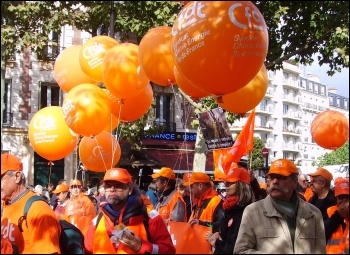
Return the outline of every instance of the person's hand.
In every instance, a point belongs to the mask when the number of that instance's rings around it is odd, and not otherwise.
[[[199,219],[191,219],[193,220],[189,221],[189,225],[192,226],[195,224],[199,224]]]
[[[124,244],[134,251],[137,252],[141,249],[142,243],[141,239],[133,234],[131,231],[127,230],[122,232],[124,233],[123,234],[120,240],[120,242]]]
[[[215,246],[215,244],[218,239],[222,240],[220,236],[219,232],[214,232],[216,233],[211,234],[213,233],[207,234],[207,239],[206,237],[207,241],[212,245],[210,246]]]
[[[338,212],[340,216],[344,218],[348,218],[349,216],[349,201],[345,201],[341,202],[338,206]]]

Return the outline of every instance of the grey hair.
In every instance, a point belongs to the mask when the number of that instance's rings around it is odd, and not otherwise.
[[[24,186],[26,185],[26,177],[24,173],[22,172],[24,171],[20,171],[21,175],[21,177],[20,184]],[[14,176],[16,172],[19,172],[17,171],[10,170],[6,172],[7,175],[12,177],[13,176]]]

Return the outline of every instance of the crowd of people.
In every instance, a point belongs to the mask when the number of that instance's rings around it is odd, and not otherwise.
[[[56,187],[50,185],[45,193],[43,187],[36,186],[33,190],[28,188],[21,161],[13,155],[4,152],[1,157],[1,228],[2,232],[1,251],[6,254],[13,253],[60,253],[59,238],[61,230],[57,219],[65,219],[78,227],[84,236],[84,248],[86,254],[103,253],[176,254],[176,245],[167,226],[172,222],[185,222],[191,227],[202,225],[209,229],[202,238],[210,247],[213,254],[247,253],[326,254],[349,254],[349,178],[338,178],[334,180],[331,173],[322,167],[307,175],[300,174],[294,163],[286,158],[273,161],[266,175],[266,188],[259,185],[253,171],[238,165],[232,165],[216,187],[210,176],[202,172],[187,172],[180,179],[170,167],[162,167],[159,172],[151,175],[152,179],[147,191],[142,192],[125,168],[114,168],[107,170],[99,187],[94,190],[92,196],[84,190],[79,180],[61,180]],[[25,202],[32,196],[46,196],[48,203],[41,201],[33,204],[27,216],[22,233],[18,228],[18,221],[23,211]],[[330,184],[334,181],[334,187]]]

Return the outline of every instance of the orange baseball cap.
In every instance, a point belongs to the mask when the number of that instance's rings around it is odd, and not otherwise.
[[[5,174],[8,171],[22,171],[23,169],[23,165],[21,161],[15,156],[11,154],[7,153],[3,153],[2,155],[1,153],[1,175]]]
[[[271,163],[271,165],[268,173],[266,174],[268,175],[272,174],[276,174],[284,176],[289,176],[292,174],[299,174],[298,170],[294,163],[291,161],[287,159],[278,159]]]
[[[76,180],[71,180],[70,182],[70,186],[75,185],[81,186],[81,182],[80,181],[75,179]]]
[[[167,167],[162,167],[159,172],[151,175],[152,178],[155,179],[161,177],[167,178],[170,179],[174,179],[175,181],[176,177],[174,172],[171,168]]]
[[[222,179],[223,180],[227,182],[234,182],[241,181],[247,184],[250,184],[250,176],[247,170],[241,167],[231,167],[227,173]]]
[[[312,177],[321,176],[325,179],[329,181],[332,181],[333,179],[333,175],[327,170],[323,168],[319,168],[315,173],[307,174]]]
[[[62,184],[57,185],[56,189],[53,191],[51,192],[56,194],[58,194],[56,193],[67,192],[69,189],[68,185],[62,183]]]
[[[193,184],[194,183],[210,183],[211,181],[209,175],[206,174],[202,172],[192,172],[187,174],[184,180],[184,186],[189,186]]]
[[[105,173],[104,179],[100,182],[102,183],[105,181],[115,181],[120,182],[125,184],[130,183],[132,183],[132,178],[128,171],[126,169],[122,168],[113,168],[109,170]]]
[[[339,177],[335,180],[334,185],[335,183],[335,190],[334,188],[335,194],[335,196],[342,195],[349,195],[349,179],[340,177]]]

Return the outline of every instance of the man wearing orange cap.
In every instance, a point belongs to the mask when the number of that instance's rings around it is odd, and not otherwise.
[[[191,226],[194,224],[199,224],[205,226],[212,226],[212,232],[217,232],[220,221],[224,215],[224,210],[222,206],[223,201],[216,191],[209,176],[202,172],[190,172],[183,176],[184,182],[184,186],[190,186],[190,193],[193,198],[193,207],[191,216],[188,222]]]
[[[159,212],[160,215],[166,222],[170,220],[180,222],[187,222],[186,204],[182,196],[176,188],[176,177],[174,172],[171,168],[167,167],[162,167],[159,172],[151,175],[151,176],[155,181],[157,191],[157,195],[158,199],[155,209]]]
[[[268,191],[269,195],[264,199],[255,202],[247,206],[244,210],[238,235],[234,249],[235,254],[239,253],[292,254],[325,254],[326,250],[325,230],[321,213],[315,206],[305,201],[297,195],[296,188],[298,181],[298,170],[292,161],[285,159],[278,159],[272,163],[267,174],[269,181]]]
[[[113,254],[117,253],[132,254],[175,254],[175,249],[171,237],[163,220],[157,212],[153,210],[148,213],[141,197],[141,193],[137,185],[133,184],[131,176],[127,170],[123,168],[113,168],[107,171],[102,182],[105,188],[105,193],[107,202],[100,207],[100,214],[91,222],[85,242],[86,253],[101,254]]]
[[[1,230],[3,238],[7,238],[12,242],[16,244],[19,250],[19,254],[60,253],[59,240],[61,229],[54,212],[46,202],[42,201],[38,201],[32,204],[25,220],[21,221],[20,218],[23,216],[25,204],[31,196],[36,196],[34,192],[26,188],[26,178],[23,172],[23,165],[17,157],[8,153],[1,154],[1,195],[2,203]],[[20,232],[19,223],[24,231]]]
[[[97,215],[95,207],[93,203],[90,199],[82,190],[82,186],[80,180],[71,180],[69,185],[70,197],[64,209],[64,213],[61,215],[67,217],[69,222],[77,226],[81,231],[85,236],[87,232],[88,223]]]
[[[246,169],[239,167],[231,167],[227,173],[222,179],[224,180],[226,188],[226,199],[223,203],[224,212],[224,217],[220,224],[220,231],[208,233],[207,238],[208,242],[215,248],[214,254],[228,254],[232,253],[237,237],[240,226],[242,215],[245,207],[255,201],[254,193],[250,186],[250,175]]]
[[[57,196],[57,204],[54,210],[57,216],[59,217],[64,213],[65,207],[67,204],[70,198],[69,189],[68,185],[67,185],[63,183],[58,185],[57,185],[56,189],[51,192]]]
[[[326,250],[327,248],[327,254],[349,254],[349,179],[340,177],[335,180],[335,190],[334,190],[337,201],[337,205],[328,208],[327,211],[329,219],[325,221],[325,228],[329,230],[332,233],[329,233],[330,237],[328,240],[326,231],[326,235],[327,243]]]
[[[336,199],[334,195],[334,191],[331,188],[331,184],[333,177],[331,173],[327,170],[323,168],[318,168],[316,172],[309,174],[310,178],[310,187],[314,193],[308,201],[310,203],[316,206],[321,212],[324,220],[328,219],[327,208],[336,205]]]

